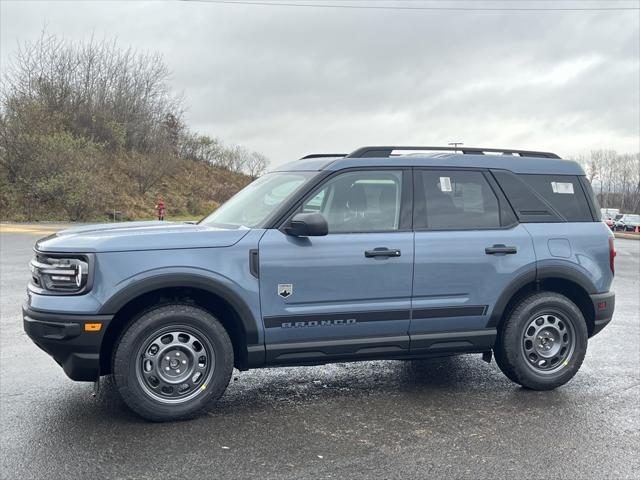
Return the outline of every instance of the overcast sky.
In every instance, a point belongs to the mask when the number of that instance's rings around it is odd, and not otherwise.
[[[172,73],[171,84],[185,99],[187,121],[194,130],[266,153],[275,165],[312,152],[347,152],[365,144],[411,144],[438,145],[456,141],[475,146],[549,150],[567,156],[598,148],[611,148],[623,152],[640,152],[640,11],[485,12],[352,10],[180,2],[67,1],[1,1],[0,68],[4,69],[18,42],[34,40],[42,29],[72,40],[117,37],[121,45],[162,53]],[[518,5],[579,7],[608,6],[640,6],[640,1],[541,1]],[[434,6],[518,6],[514,1],[413,1],[396,4]],[[368,4],[360,0],[335,1],[344,4]],[[368,5],[388,5],[394,3],[377,0]]]

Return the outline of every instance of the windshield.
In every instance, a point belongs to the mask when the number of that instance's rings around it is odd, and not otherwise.
[[[243,189],[204,219],[199,223],[204,225],[225,228],[257,228],[281,204],[296,191],[317,172],[274,172],[262,176]]]
[[[640,215],[630,214],[626,215],[624,215],[622,219],[623,221],[632,222],[638,222],[640,219]]]

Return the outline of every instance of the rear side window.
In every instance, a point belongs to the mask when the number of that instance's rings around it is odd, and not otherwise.
[[[416,209],[415,228],[426,228],[439,230],[446,229],[467,229],[500,228],[500,212],[498,200],[492,189],[482,173],[477,171],[448,170],[423,170],[417,188],[422,187],[417,198],[424,198],[426,207]]]
[[[544,175],[522,174],[518,176],[536,192],[569,222],[589,222],[593,221],[590,209],[584,192],[577,176],[563,175]]]

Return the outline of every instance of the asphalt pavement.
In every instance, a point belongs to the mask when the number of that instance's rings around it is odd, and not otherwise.
[[[237,372],[222,399],[209,414],[195,420],[168,424],[147,423],[126,409],[108,380],[97,397],[91,397],[92,384],[74,382],[23,333],[20,308],[24,295],[33,243],[44,232],[14,231],[0,232],[0,479],[117,478],[164,479],[177,478],[349,478],[492,478],[543,479],[640,478],[640,241],[617,239],[616,312],[612,323],[589,342],[588,354],[580,372],[570,383],[552,392],[529,392],[506,380],[494,363],[486,364],[476,355],[420,361],[381,361]]]

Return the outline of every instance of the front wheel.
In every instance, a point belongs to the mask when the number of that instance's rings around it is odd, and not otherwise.
[[[146,419],[154,421],[169,421],[193,417],[222,395],[231,377],[233,366],[233,348],[226,330],[210,313],[195,306],[178,304],[161,306],[147,312],[134,321],[121,337],[114,352],[113,371],[116,386],[123,399],[131,409]]]
[[[541,292],[526,297],[516,306],[502,326],[494,352],[498,366],[509,379],[527,388],[537,390],[550,390],[567,383],[578,371],[586,354],[588,334],[585,320],[579,308],[569,298],[554,292]]]

